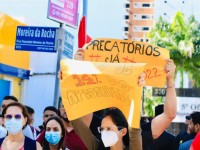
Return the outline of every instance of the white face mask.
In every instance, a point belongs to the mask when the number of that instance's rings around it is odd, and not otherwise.
[[[117,133],[113,131],[102,131],[101,134],[101,138],[105,147],[110,147],[116,144],[118,140],[118,135],[117,135],[121,130]]]
[[[17,134],[18,132],[22,130],[23,126],[23,122],[22,119],[17,119],[11,118],[13,119],[5,120],[5,126],[8,132],[9,133],[13,135]]]

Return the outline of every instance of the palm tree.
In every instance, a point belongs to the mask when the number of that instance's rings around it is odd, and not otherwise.
[[[170,23],[165,20],[161,17],[159,17],[159,18],[155,25],[151,30],[148,36],[151,40],[151,43],[170,50],[170,56],[174,61],[177,67],[177,71],[179,71],[181,75],[181,86],[182,88],[184,83],[183,76],[184,72],[188,73],[188,74],[190,78],[193,82],[193,87],[200,87],[200,80],[199,76],[200,70],[200,25],[195,19],[193,15],[186,20],[184,16],[181,12],[177,12],[177,13],[174,18],[172,23]]]

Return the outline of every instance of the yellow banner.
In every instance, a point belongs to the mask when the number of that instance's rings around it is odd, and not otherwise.
[[[165,59],[169,59],[169,51],[166,49],[146,43],[128,40],[111,39],[103,38],[93,39],[88,45],[85,46],[86,50],[84,56],[84,60],[96,62],[100,62],[121,63],[147,63],[147,65],[144,72],[145,72],[146,76],[146,85],[151,86],[159,87],[163,87],[164,86],[166,81],[166,77],[165,73],[163,69],[166,63]]]
[[[113,107],[117,107],[123,112],[126,117],[128,121],[130,126],[137,128],[139,127],[140,123],[141,97],[142,95],[142,87],[138,86],[138,78],[144,70],[146,64],[142,63],[136,63],[138,64],[130,63],[104,63],[84,61],[69,60],[61,60],[61,68],[63,75],[63,79],[60,81],[61,87],[62,100],[68,116],[69,120],[73,120],[88,114],[92,112],[106,108]]]
[[[29,70],[30,58],[30,52],[20,51],[15,51],[14,47],[15,43],[16,33],[17,26],[24,26],[26,25],[14,19],[9,16],[2,13],[0,13],[0,24],[1,22],[0,29],[0,63],[1,63],[18,68]]]

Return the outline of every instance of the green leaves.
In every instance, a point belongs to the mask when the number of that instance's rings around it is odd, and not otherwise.
[[[152,29],[148,35],[148,36],[151,40],[151,43],[170,50],[170,55],[171,59],[173,59],[177,67],[177,71],[180,71],[183,76],[183,71],[184,72],[188,72],[189,76],[193,83],[193,87],[200,87],[200,79],[198,75],[200,72],[200,24],[196,21],[194,16],[192,16],[186,19],[182,13],[178,11],[174,18],[172,23],[170,23],[165,20],[161,17],[160,16],[155,25]],[[181,81],[181,85],[183,86],[183,81]]]
[[[144,90],[143,93],[144,93],[143,98],[144,98],[143,101],[143,116],[155,117],[154,116],[155,114],[154,109],[155,111],[155,106],[156,106],[163,103],[164,102],[164,98],[162,97],[153,97],[152,94],[152,87],[145,87],[142,89]]]

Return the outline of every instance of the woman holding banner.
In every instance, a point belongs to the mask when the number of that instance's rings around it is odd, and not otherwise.
[[[142,144],[140,129],[129,128],[128,125],[126,118],[120,110],[116,108],[115,109],[111,108],[113,109],[108,109],[101,123],[101,125],[102,126],[98,127],[98,130],[101,134],[101,141],[98,140],[92,133],[82,118],[81,118],[71,121],[72,126],[73,125],[74,129],[79,136],[82,140],[88,149],[89,150],[102,150],[107,149],[132,150],[133,148],[137,150],[142,150]],[[144,85],[144,75],[143,73],[140,77],[139,81],[139,85]],[[129,138],[130,135],[130,140]]]
[[[111,119],[115,120],[116,124],[116,126],[121,127],[121,131],[119,132],[120,134],[122,133],[126,136],[123,137],[122,135],[121,137],[125,143],[126,147],[128,147],[129,143],[128,132],[128,124],[124,116],[120,110],[116,109],[117,110],[110,111],[107,113],[108,117],[111,116],[120,116],[122,117],[114,118],[114,117]],[[134,144],[134,148],[138,150],[141,150],[142,148],[141,131],[142,130],[138,129],[134,128],[135,129],[130,130],[133,135],[134,133],[134,136],[132,136],[132,147]],[[83,129],[84,131],[88,129],[88,125],[89,126],[91,125],[87,123],[89,121],[85,121],[85,117],[86,119],[85,115],[83,118],[82,116],[83,122],[79,123],[77,123],[78,127],[80,125],[81,127],[85,126],[85,129]],[[83,52],[85,52],[81,49],[80,48],[77,54],[76,52],[75,59],[79,60],[83,60]],[[144,77],[145,79],[145,74],[140,75],[139,84],[141,86],[145,84]],[[60,72],[59,77],[61,80],[62,78],[62,72]],[[86,147],[89,149],[95,149],[97,148]],[[104,145],[103,148],[98,148],[101,149],[105,149]],[[91,146],[90,142],[89,141],[89,146]],[[90,137],[93,134],[89,134]],[[102,132],[99,130],[100,134]],[[90,116],[93,116],[91,113]],[[95,137],[96,139],[96,135],[94,135]],[[90,131],[91,130],[87,131],[90,132]],[[102,145],[102,144],[103,143],[99,144]],[[96,128],[97,130],[97,125]],[[100,129],[102,128],[98,128]],[[123,132],[121,132],[122,130]],[[105,141],[107,141],[106,139]],[[121,145],[123,145],[122,143]],[[114,114],[116,115],[113,115]],[[121,121],[122,120],[124,121]]]
[[[88,149],[89,150],[105,150],[111,148],[109,149],[129,150],[130,142],[128,128],[128,124],[126,119],[122,112],[118,109],[117,108],[115,109],[111,109],[106,112],[104,119],[103,119],[100,127],[98,127],[98,130],[101,134],[101,141],[97,140],[97,138],[93,135],[89,129],[82,120],[81,118],[75,120],[71,122],[75,130],[80,137],[83,141]]]
[[[89,129],[84,123],[81,118],[75,120],[71,122],[74,128],[74,129],[83,141],[89,150],[98,150],[107,149],[107,147],[111,149],[117,149],[121,150],[126,149],[131,149],[129,150],[135,149],[140,150],[134,146],[134,137],[136,136],[133,131],[135,130],[132,128],[128,128],[127,123],[128,122],[124,121],[120,123],[117,121],[121,120],[125,120],[121,118],[124,118],[123,114],[119,116],[120,112],[117,108],[115,111],[111,110],[109,111],[103,119],[101,123],[101,127],[98,128],[101,135],[102,141],[97,140],[97,138],[93,135]],[[156,117],[152,120],[151,129],[149,135],[152,137],[147,137],[152,140],[150,142],[158,138],[169,125],[176,115],[176,97],[175,86],[174,82],[175,68],[176,68],[173,62],[173,60],[167,59],[166,61],[167,63],[164,69],[166,73],[167,83],[167,87],[166,98],[164,108],[164,112],[160,115]],[[84,50],[80,49],[79,49],[77,53],[75,55],[75,59],[82,60],[83,60],[84,56]],[[142,74],[139,79],[138,85],[143,86],[145,82],[144,81],[145,76]],[[126,138],[129,133],[130,139]],[[120,120],[116,117],[121,116]],[[118,110],[118,113],[114,112]]]

